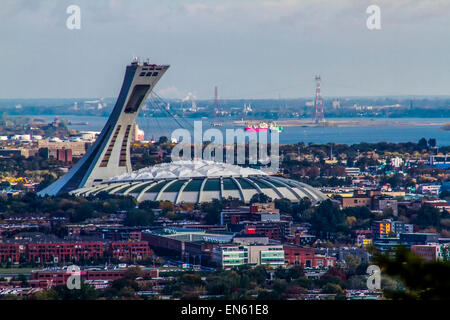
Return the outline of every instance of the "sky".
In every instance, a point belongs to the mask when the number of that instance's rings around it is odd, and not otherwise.
[[[323,96],[443,95],[450,95],[450,0],[444,0],[182,0],[0,0],[0,99],[23,98],[83,98],[116,97],[120,89],[126,65],[136,56],[155,63],[172,65],[154,89],[164,98],[183,98],[190,93],[199,99],[213,99],[214,86],[218,86],[220,99],[268,99],[313,97],[315,89],[314,75],[321,74]],[[66,27],[67,14],[66,10],[69,5],[78,5],[81,10],[81,30],[71,30]],[[381,30],[369,30],[365,24],[369,16],[365,9],[372,4],[379,5],[381,14]]]

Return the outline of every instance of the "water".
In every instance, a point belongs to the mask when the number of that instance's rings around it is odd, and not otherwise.
[[[336,127],[285,127],[284,131],[280,134],[280,144],[291,144],[299,142],[311,143],[327,143],[331,142],[345,144],[353,144],[363,142],[391,142],[395,143],[402,142],[416,142],[423,137],[427,139],[436,137],[438,146],[450,146],[450,131],[445,131],[440,129],[441,125],[416,125],[422,120],[417,118],[409,118],[391,119],[387,118],[375,120],[398,122],[406,122],[406,125],[396,126],[358,126]],[[173,130],[180,128],[176,121],[170,118],[145,118],[139,117],[137,121],[139,127],[145,131],[145,137],[148,141],[153,138],[157,140],[162,135],[169,137]],[[87,122],[89,125],[81,125],[77,124],[68,126],[71,128],[86,131],[101,131],[108,117],[90,116],[79,116],[67,115],[59,117],[62,119],[67,119],[74,123]],[[177,119],[185,128],[192,131],[193,123],[202,119]],[[438,123],[443,124],[450,121],[449,118],[428,118],[422,121]],[[231,121],[225,120],[222,127],[214,127],[223,131],[228,128],[237,128]],[[211,119],[203,119],[203,131],[211,127]],[[54,120],[54,116],[38,116],[50,120]],[[341,118],[333,120],[350,120]],[[353,120],[362,120],[358,118]]]

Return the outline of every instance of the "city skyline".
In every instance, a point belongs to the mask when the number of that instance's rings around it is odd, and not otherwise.
[[[106,0],[93,3],[85,0],[52,2],[6,1],[2,3],[0,27],[3,44],[0,54],[0,99],[23,98],[56,98],[115,97],[123,70],[119,68],[135,57],[150,58],[152,62],[170,64],[172,68],[155,90],[164,98],[184,98],[190,91],[199,99],[213,99],[214,86],[218,86],[220,99],[252,98],[256,99],[309,97],[314,95],[314,75],[322,75],[324,96],[447,95],[450,84],[450,76],[445,65],[450,47],[444,41],[450,34],[444,23],[450,14],[450,4],[443,1],[425,2],[412,0],[398,1],[394,4],[384,0],[376,2],[381,10],[381,30],[368,30],[366,26],[368,1],[343,1],[336,3],[329,1],[218,1],[213,3],[205,1],[140,1]],[[78,5],[81,9],[81,30],[70,30],[65,26],[68,15],[66,10],[69,5]],[[25,74],[29,80],[22,82]]]

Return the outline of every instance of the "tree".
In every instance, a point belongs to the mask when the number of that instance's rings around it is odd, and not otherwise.
[[[202,206],[202,211],[206,212],[205,218],[205,222],[210,225],[214,225],[219,223],[220,221],[220,214],[222,210],[223,206],[221,202],[216,199],[212,199],[214,200],[210,203],[203,203]]]
[[[354,217],[358,219],[368,219],[372,217],[373,215],[371,211],[367,207],[363,206],[358,206],[356,207],[348,207],[343,209],[342,212],[348,217]]]
[[[10,182],[6,181],[2,181],[1,183],[0,181],[0,189],[2,189],[2,190],[10,188],[11,186]]]
[[[417,217],[414,221],[411,221],[415,224],[416,224],[422,228],[433,227],[439,228],[440,226],[440,222],[442,214],[443,213],[439,210],[435,208],[427,206],[423,206],[418,210]]]
[[[359,257],[349,254],[345,257],[345,267],[347,274],[352,275],[356,273],[356,270],[358,266],[361,262],[361,260]]]
[[[127,213],[124,223],[127,226],[148,226],[153,224],[154,220],[154,215],[152,211],[148,211],[139,209],[135,209]]]
[[[418,143],[417,146],[419,151],[424,150],[422,149],[427,149],[428,146],[427,141],[425,138],[421,138]]]
[[[158,209],[160,205],[161,204],[157,201],[153,201],[147,200],[140,203],[139,204],[139,209],[148,210],[154,209]]]
[[[329,283],[328,283],[322,288],[321,292],[323,293],[332,294],[345,294],[345,292],[339,284]]]
[[[144,273],[140,267],[129,267],[124,273],[124,279],[133,280],[134,280],[140,277],[144,277]]]
[[[316,235],[328,237],[335,237],[337,232],[347,231],[346,221],[344,214],[329,200],[327,200],[322,202],[312,215],[310,222],[314,231],[315,231]]]
[[[292,212],[292,202],[288,199],[277,199],[273,202],[275,203],[275,207],[280,210],[280,213],[286,213],[291,214]]]
[[[85,220],[93,217],[94,209],[93,210],[93,205],[89,202],[84,202],[80,204],[75,208],[75,214],[71,217],[71,221],[74,222],[81,222]]]
[[[257,300],[284,300],[284,299],[279,292],[266,290],[261,290],[256,299]]]
[[[296,280],[304,276],[304,270],[302,266],[297,265],[290,268],[284,268],[280,267],[275,270],[275,277],[279,279],[283,279],[289,282]]]
[[[374,250],[373,262],[381,268],[382,274],[400,280],[403,286],[399,288],[398,287],[393,290],[384,290],[386,297],[397,300],[450,300],[450,277],[447,276],[450,272],[450,262],[436,261],[429,262],[417,256],[406,247],[399,247],[392,252],[385,254]]]
[[[436,140],[435,138],[431,138],[428,140],[428,144],[431,148],[435,148],[437,144]]]
[[[35,299],[44,300],[95,300],[98,296],[95,288],[91,285],[81,281],[81,285],[80,289],[76,289],[70,290],[65,285],[57,286],[53,289],[49,290],[39,293],[34,296]]]
[[[439,198],[441,199],[445,199],[446,200],[450,199],[450,191],[446,190],[444,190],[439,194]]]
[[[159,144],[163,144],[168,142],[169,141],[167,137],[165,136],[160,136],[159,140]]]
[[[250,204],[257,203],[266,203],[271,202],[272,199],[265,194],[263,193],[258,193],[254,195],[253,195],[250,201]]]
[[[347,282],[347,288],[350,289],[356,290],[367,289],[367,276],[363,275],[354,275],[350,277]]]

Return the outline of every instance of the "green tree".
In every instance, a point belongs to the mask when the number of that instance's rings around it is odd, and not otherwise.
[[[64,285],[58,286],[41,294],[35,296],[36,299],[51,300],[95,300],[98,296],[96,291],[94,287],[89,284],[82,282],[80,289],[74,289],[70,290]]]
[[[310,222],[312,226],[312,229],[318,236],[327,238],[331,237],[331,238],[335,237],[338,232],[347,232],[348,230],[346,224],[345,215],[329,200],[327,200],[322,202],[319,206],[313,213]]]
[[[152,211],[143,210],[139,209],[135,209],[127,213],[124,223],[127,226],[149,226],[153,224],[154,220],[154,215]]]
[[[159,141],[158,140],[159,144],[163,144],[168,142],[169,141],[167,137],[165,136],[160,136]]]
[[[424,150],[422,149],[427,149],[428,147],[427,140],[425,138],[421,138],[418,143],[417,146],[419,151]]]
[[[222,210],[223,206],[221,202],[216,199],[212,199],[214,200],[210,203],[203,203],[202,206],[202,211],[206,212],[205,218],[205,222],[208,224],[212,225],[217,224],[220,222],[220,214]]]
[[[257,203],[266,203],[271,202],[272,199],[265,194],[263,193],[258,193],[254,195],[253,195],[250,201],[250,204]]]
[[[374,250],[373,262],[381,268],[382,274],[400,280],[403,286],[394,290],[385,290],[385,296],[392,299],[407,300],[450,300],[450,277],[447,276],[450,272],[450,262],[436,261],[429,262],[417,256],[406,247],[399,247],[389,254],[384,254]]]
[[[437,143],[435,138],[430,138],[428,141],[428,145],[433,148],[436,147]]]
[[[75,214],[71,217],[71,221],[74,222],[81,222],[86,220],[87,219],[92,218],[94,213],[93,204],[89,202],[83,202],[76,206],[75,210]]]
[[[415,224],[422,228],[426,228],[431,226],[433,227],[440,228],[440,221],[442,217],[442,212],[439,210],[435,208],[427,206],[422,206],[418,211],[416,220],[411,221]]]
[[[257,300],[284,300],[284,299],[280,293],[276,291],[275,291],[264,290],[260,291],[256,299]]]

